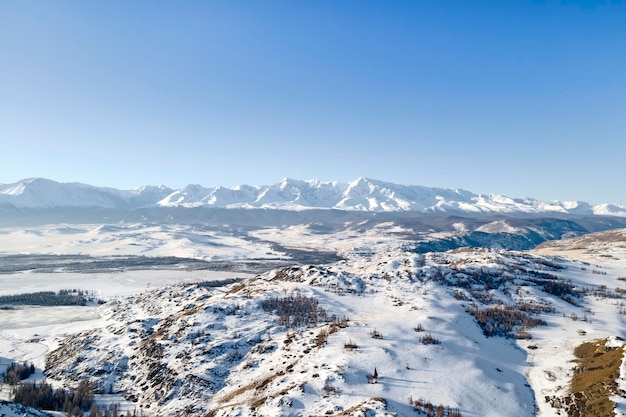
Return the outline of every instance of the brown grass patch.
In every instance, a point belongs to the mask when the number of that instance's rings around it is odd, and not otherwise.
[[[331,414],[326,416],[335,417],[340,417],[354,415],[364,415],[366,411],[371,410],[375,403],[380,403],[386,410],[387,403],[385,399],[378,397],[373,397],[347,409],[335,414]]]
[[[571,383],[570,396],[560,399],[557,404],[564,408],[570,417],[599,417],[614,416],[615,403],[609,398],[619,393],[617,381],[620,375],[620,368],[624,352],[624,346],[616,347],[607,347],[607,339],[601,339],[580,344],[574,351],[577,366]]]
[[[203,416],[206,417],[213,417],[218,414],[216,413],[223,409],[246,405],[252,410],[254,410],[262,406],[268,400],[282,395],[286,395],[290,390],[297,387],[296,383],[276,393],[270,395],[254,397],[247,401],[224,404],[215,409],[211,410]],[[274,376],[260,382],[246,386],[243,391],[237,389],[237,394],[233,396],[233,397],[253,388],[258,389],[268,384]],[[232,401],[232,398],[228,399]]]
[[[584,343],[577,347],[574,353],[577,358],[578,367],[572,381],[571,389],[574,396],[578,393],[582,395],[584,406],[584,416],[612,416],[615,405],[609,397],[617,393],[618,389],[617,381],[624,352],[623,347],[617,348],[606,348],[606,339]]]

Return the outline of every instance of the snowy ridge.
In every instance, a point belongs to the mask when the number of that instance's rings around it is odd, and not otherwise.
[[[219,287],[200,285],[166,287],[109,303],[100,310],[105,322],[100,328],[67,338],[48,358],[47,377],[72,385],[81,378],[92,377],[101,387],[111,387],[144,413],[157,416],[369,416],[426,416],[418,401],[444,406],[446,416],[453,416],[456,408],[463,416],[482,417],[520,416],[559,416],[565,410],[554,405],[568,396],[567,386],[573,371],[570,360],[574,347],[586,340],[609,338],[619,347],[625,342],[613,338],[624,331],[620,308],[614,300],[624,297],[613,289],[624,269],[610,270],[601,280],[581,263],[552,260],[520,252],[468,250],[424,255],[394,252],[323,266],[296,266],[274,271],[242,283]],[[477,311],[504,306],[518,309],[519,314],[542,320],[536,327],[517,324],[508,330],[503,322],[480,327]],[[306,322],[295,324],[296,314],[286,320],[273,310],[272,302],[289,297],[300,300],[300,307],[314,299],[316,315],[306,314]],[[554,291],[554,282],[562,283],[564,292]],[[583,295],[575,288],[589,288]],[[615,410],[624,416],[621,404]]]
[[[535,248],[534,252],[544,255],[553,256],[557,256],[595,263],[600,263],[608,265],[619,264],[626,258],[626,229],[622,228],[599,232],[586,234],[582,236],[542,243]]]
[[[295,180],[286,178],[278,183],[267,186],[240,185],[232,187],[189,185],[176,191],[164,186],[145,186],[130,190],[120,190],[77,183],[61,183],[39,178],[23,180],[13,184],[0,185],[0,205],[9,205],[21,208],[94,207],[129,209],[148,207],[193,207],[256,208],[292,210],[325,209],[378,212],[394,212],[411,211],[427,214],[465,213],[470,214],[540,214],[544,213],[561,214],[626,216],[626,207],[613,204],[605,204],[594,206],[584,202],[570,201],[544,201],[528,198],[511,198],[495,194],[485,195],[458,189],[433,188],[424,186],[395,184],[361,177],[349,183]]]
[[[39,411],[35,409],[18,404],[8,402],[4,401],[0,401],[0,416],[5,417],[53,417],[51,414]]]
[[[106,187],[98,187],[80,183],[62,183],[40,178],[33,178],[20,181],[14,184],[0,185],[0,205],[12,205],[21,208],[85,207],[122,208],[131,208],[149,206],[153,206],[155,202],[167,195],[171,194],[172,190],[166,187],[145,186],[132,190],[124,191]]]

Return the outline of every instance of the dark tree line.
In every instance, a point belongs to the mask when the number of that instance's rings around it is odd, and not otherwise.
[[[415,400],[409,397],[409,403],[413,408],[414,410],[425,414],[429,417],[461,417],[461,413],[459,407],[448,407],[441,405],[436,406],[429,401],[422,398]]]
[[[103,405],[99,405],[95,403],[92,404],[88,417],[121,417],[119,408],[119,404],[115,403],[109,406]],[[128,410],[125,415],[127,417],[136,417],[136,413],[131,414]]]
[[[295,295],[293,294],[283,297],[275,297],[268,299],[262,301],[261,305],[264,310],[270,312],[275,312],[279,317],[279,325],[283,325],[287,327],[295,327],[309,325],[313,326],[317,325],[319,320],[328,321],[327,313],[319,304],[317,298],[304,296],[299,293]]]
[[[86,380],[82,380],[79,384],[76,390],[53,389],[51,385],[45,382],[29,382],[18,384],[14,389],[14,402],[38,409],[61,411],[65,412],[69,417],[82,417],[84,412],[89,411],[93,403],[94,393],[94,388],[92,383]]]
[[[79,290],[61,290],[57,292],[49,291],[43,291],[31,293],[27,293],[14,295],[0,296],[0,305],[27,305],[50,306],[72,306],[77,305],[82,306],[91,301],[96,301],[94,297],[85,291]]]
[[[11,363],[4,374],[3,379],[3,383],[11,385],[15,385],[21,381],[27,379],[31,375],[35,373],[35,368],[32,363],[29,365],[25,362],[21,364],[15,363]]]
[[[525,329],[547,324],[544,320],[530,316],[531,314],[546,311],[540,306],[533,306],[529,304],[520,304],[518,305],[500,305],[488,307],[483,309],[476,307],[468,308],[467,312],[474,316],[477,322],[483,330],[484,335],[488,337],[493,336],[501,336],[510,337],[527,338],[525,331],[515,332],[518,328]]]

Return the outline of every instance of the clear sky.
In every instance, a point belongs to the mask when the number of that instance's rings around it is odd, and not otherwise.
[[[285,178],[350,181],[362,176],[398,183],[466,189],[478,193],[497,193],[515,197],[626,203],[626,1],[487,1],[477,0],[387,1],[349,0],[319,1],[30,1],[8,0],[0,2],[0,184],[35,177],[128,189],[149,184],[179,187],[192,183],[204,185],[271,184]]]

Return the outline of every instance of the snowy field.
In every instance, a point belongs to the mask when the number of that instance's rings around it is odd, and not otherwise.
[[[121,223],[114,225],[50,225],[42,227],[0,227],[0,253],[73,254],[79,254],[97,256],[173,256],[209,260],[264,258],[276,258],[282,256],[271,248],[269,244],[250,241],[240,236],[218,230],[184,225],[174,225],[130,224]]]
[[[118,224],[114,225],[50,225],[42,227],[0,227],[0,254],[69,254],[99,256],[172,256],[210,261],[252,259],[289,259],[281,248],[292,248],[305,251],[333,251],[344,257],[359,256],[365,253],[376,253],[400,248],[407,241],[406,234],[415,233],[390,222],[369,226],[356,223],[342,230],[318,232],[313,225],[294,225],[286,227],[267,227],[236,233],[220,228],[209,228],[187,225]],[[430,237],[449,237],[449,233],[429,234]]]
[[[151,289],[176,284],[250,277],[250,274],[242,273],[204,270],[192,271],[160,269],[161,270],[138,270],[122,272],[102,273],[42,273],[26,272],[11,274],[0,274],[0,295],[6,295],[42,291],[57,291],[65,289],[78,289],[93,292],[98,298],[107,299],[114,297],[133,295]]]

